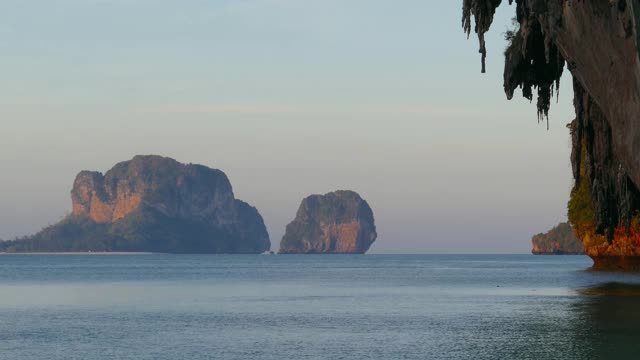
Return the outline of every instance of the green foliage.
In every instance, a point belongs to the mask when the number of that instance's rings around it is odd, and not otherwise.
[[[148,209],[140,209],[113,224],[98,224],[86,217],[70,216],[59,223],[45,228],[36,235],[0,243],[0,251],[11,252],[148,252],[173,253],[256,253],[257,245],[247,241],[243,243],[236,229],[219,229],[204,221],[169,218],[158,212]]]
[[[579,254],[584,252],[582,243],[577,239],[571,226],[567,223],[561,223],[545,234],[539,234],[533,237],[532,242],[533,240],[534,249],[544,254]]]
[[[143,198],[143,204],[134,211],[112,224],[99,224],[84,216],[69,216],[57,224],[43,229],[35,235],[0,243],[0,251],[21,252],[115,252],[212,253],[260,253],[269,249],[270,243],[262,218],[256,209],[237,200],[235,208],[224,202],[222,211],[236,211],[237,218],[230,222],[225,220],[223,224],[217,224],[215,217],[206,219],[198,214],[190,219],[166,216],[166,213],[176,214],[172,211],[159,211],[176,204],[181,207],[185,201],[207,202],[216,200],[207,198],[227,194],[230,200],[233,196],[230,184],[224,172],[199,165],[184,165],[172,159],[153,155],[149,156],[136,156],[132,160],[119,163],[103,176],[96,172],[82,172],[76,180],[95,192],[102,201],[114,201],[118,193],[124,189]]]
[[[585,162],[583,160],[579,165],[580,178],[576,183],[570,194],[570,199],[568,203],[568,218],[570,223],[580,232],[587,230],[593,227],[595,222],[595,211],[592,200],[591,191],[588,180],[586,176]],[[581,159],[587,159],[586,147],[582,139],[580,152],[582,153]]]
[[[595,214],[592,202],[591,193],[587,179],[585,178],[575,185],[571,192],[570,199],[568,203],[568,217],[570,222],[574,227],[581,228],[585,226],[591,226],[595,221]]]
[[[157,212],[148,210],[146,211],[136,211],[112,226],[108,232],[119,239],[117,245],[118,251],[138,251],[172,253],[236,253],[233,234],[225,233],[203,221],[169,218]]]
[[[0,243],[0,251],[13,252],[55,252],[60,251],[73,252],[96,251],[112,251],[112,244],[114,239],[107,233],[105,225],[95,223],[87,218],[70,216],[59,223],[55,225],[46,227],[36,235],[29,237],[24,237],[2,243]]]

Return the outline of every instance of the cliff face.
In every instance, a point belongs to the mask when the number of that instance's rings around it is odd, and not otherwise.
[[[571,125],[573,148],[572,160],[575,185],[569,205],[569,218],[585,248],[586,253],[594,258],[594,268],[637,269],[640,242],[636,242],[634,225],[640,205],[640,162],[637,155],[640,151],[640,61],[638,56],[640,29],[640,0],[519,0],[514,2],[518,27],[509,37],[510,43],[505,53],[504,86],[508,98],[512,97],[516,89],[520,88],[524,97],[532,99],[536,91],[538,112],[542,118],[547,115],[552,97],[565,67],[570,71],[574,79],[576,119]],[[463,27],[468,33],[471,29],[471,17],[475,19],[474,31],[478,34],[484,59],[484,33],[489,29],[496,9],[503,2],[499,0],[463,0]]]
[[[338,191],[322,195],[313,195],[306,198],[302,201],[295,219],[287,225],[286,232],[280,244],[280,253],[287,254],[303,253],[308,254],[326,253],[341,254],[362,254],[366,252],[375,240],[377,236],[372,210],[367,203],[357,193],[350,191]]]
[[[583,245],[576,237],[573,229],[569,223],[561,223],[547,232],[538,234],[532,237],[532,253],[536,255],[571,255],[584,254]]]
[[[15,251],[131,251],[209,253],[261,253],[270,249],[270,241],[262,218],[256,209],[234,197],[229,180],[223,172],[198,165],[184,165],[172,159],[155,156],[136,156],[132,160],[119,163],[105,174],[83,171],[76,177],[71,193],[73,212],[68,218],[34,236],[13,245]]]
[[[125,217],[142,206],[156,211],[170,218],[202,219],[219,226],[236,222],[237,209],[231,186],[224,172],[198,165],[184,165],[174,160],[157,156],[136,156],[132,160],[117,164],[104,175],[96,172],[83,171],[76,177],[71,194],[74,216],[86,216],[98,223],[113,223]]]

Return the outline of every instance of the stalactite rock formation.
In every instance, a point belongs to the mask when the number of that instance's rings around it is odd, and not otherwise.
[[[509,5],[515,4],[515,17],[518,25],[505,52],[504,89],[509,100],[519,88],[525,98],[532,100],[536,91],[538,116],[548,118],[549,107],[565,67],[573,75],[576,118],[570,126],[573,145],[572,160],[575,185],[569,205],[569,217],[586,251],[594,260],[594,268],[640,269],[640,239],[635,236],[639,231],[638,211],[640,207],[640,160],[640,68],[639,47],[640,0],[509,0]],[[470,34],[472,20],[476,25],[472,28],[479,38],[483,72],[486,53],[484,35],[489,29],[500,0],[463,0],[463,30]]]

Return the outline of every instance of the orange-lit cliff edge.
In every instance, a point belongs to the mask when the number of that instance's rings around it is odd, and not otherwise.
[[[585,163],[581,162],[580,168],[581,180],[577,181],[571,193],[568,205],[568,217],[577,237],[584,246],[585,254],[591,257],[594,262],[592,269],[597,270],[632,271],[640,271],[640,215],[636,214],[631,219],[628,232],[624,225],[620,224],[615,228],[610,242],[605,235],[597,234],[596,230],[594,210],[590,189],[585,172]],[[586,155],[584,140],[582,147],[583,156]]]

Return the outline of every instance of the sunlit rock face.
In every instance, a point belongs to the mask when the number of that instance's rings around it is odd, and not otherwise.
[[[576,118],[570,126],[573,145],[572,161],[575,184],[569,205],[569,218],[585,248],[586,253],[594,259],[594,267],[601,269],[637,269],[640,244],[636,240],[635,219],[640,208],[640,160],[640,79],[639,40],[640,1],[636,0],[517,0],[515,4],[515,17],[519,26],[508,38],[510,43],[505,53],[504,86],[508,98],[512,97],[517,89],[521,89],[523,96],[531,100],[536,95],[538,112],[541,117],[546,115],[564,68],[570,71],[574,79]],[[501,5],[501,0],[463,0],[463,24],[465,31],[470,32],[472,19],[477,24],[473,29],[480,36],[481,52],[485,52],[484,34],[489,28],[496,8]]]
[[[566,223],[561,223],[556,226],[547,232],[538,234],[532,237],[532,253],[536,255],[573,255],[584,254],[583,244],[576,238],[574,231],[570,224]]]
[[[196,218],[205,219],[215,225],[222,225],[234,223],[236,214],[235,201],[230,182],[222,171],[192,164],[186,165],[171,159],[157,156],[136,156],[131,160],[117,164],[103,176],[99,173],[83,171],[76,178],[71,194],[73,205],[73,214],[77,216],[86,216],[98,223],[112,223],[123,218],[143,205],[171,218]]]
[[[222,171],[199,165],[180,163],[172,159],[158,156],[136,156],[132,160],[119,163],[103,175],[98,172],[83,171],[77,175],[71,193],[73,213],[60,223],[47,228],[30,238],[4,245],[8,250],[19,251],[129,251],[183,253],[261,253],[270,249],[270,241],[262,218],[256,209],[235,198],[228,178]]]
[[[373,213],[367,202],[356,193],[351,191],[337,191],[323,195],[313,195],[306,198],[302,201],[295,219],[287,225],[286,232],[281,242],[279,252],[285,254],[364,254],[373,243],[377,236]]]

